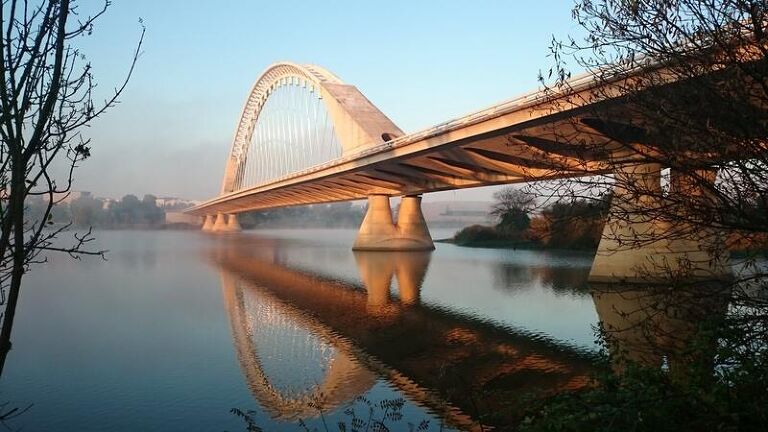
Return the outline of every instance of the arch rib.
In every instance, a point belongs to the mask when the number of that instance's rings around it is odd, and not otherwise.
[[[254,130],[262,108],[269,97],[276,88],[289,83],[307,86],[319,92],[331,117],[335,129],[342,146],[342,154],[347,154],[358,149],[378,145],[393,137],[402,136],[403,132],[368,100],[356,87],[344,83],[337,77],[323,68],[313,65],[301,65],[293,63],[283,62],[271,65],[261,74],[252,87],[244,105],[236,127],[232,144],[224,175],[221,194],[233,192],[239,178],[242,178],[249,147],[253,139]]]

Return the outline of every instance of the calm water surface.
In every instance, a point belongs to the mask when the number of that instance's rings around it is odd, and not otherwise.
[[[582,385],[591,369],[593,327],[598,320],[595,304],[585,283],[592,256],[574,253],[461,248],[441,243],[433,253],[352,253],[355,230],[270,230],[215,237],[197,232],[98,232],[99,246],[110,250],[107,261],[57,256],[28,274],[15,326],[14,345],[0,383],[0,400],[33,407],[11,425],[29,431],[65,430],[222,431],[244,430],[243,422],[230,413],[230,409],[253,410],[254,419],[265,431],[300,430],[296,422],[302,418],[311,428],[351,420],[350,407],[359,417],[369,417],[366,402],[403,398],[402,420],[392,424],[392,430],[407,430],[407,424],[430,420],[431,429],[472,429],[480,421],[501,428],[513,419],[497,413],[519,410],[522,394],[551,392]],[[452,234],[433,230],[435,239]]]

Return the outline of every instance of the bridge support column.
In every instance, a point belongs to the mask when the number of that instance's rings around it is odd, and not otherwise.
[[[212,225],[212,227],[209,231],[220,233],[237,232],[241,231],[241,227],[237,219],[237,214],[230,214],[218,213],[215,217],[215,221]]]
[[[237,214],[229,214],[227,218],[227,222],[226,229],[229,232],[238,232],[242,231],[242,229],[239,223],[237,216]]]
[[[213,230],[215,216],[213,215],[205,215],[204,217],[203,215],[203,220],[202,231],[207,232],[209,232]]]
[[[368,209],[352,250],[370,250],[379,251],[434,250],[434,245],[423,217],[420,204],[421,196],[404,196],[400,206],[397,225],[393,223],[392,215],[388,195],[370,195],[368,199]]]
[[[222,213],[218,213],[215,217],[215,220],[213,226],[211,230],[213,232],[225,232],[227,228],[226,215]]]
[[[727,276],[729,272],[726,258],[722,256],[723,248],[717,244],[718,238],[714,233],[708,233],[682,222],[689,219],[684,215],[675,215],[675,203],[703,193],[700,189],[693,190],[685,179],[676,173],[671,173],[671,183],[670,194],[686,194],[664,198],[661,192],[661,166],[657,164],[645,164],[621,168],[614,173],[618,181],[614,187],[610,211],[588,279],[593,282],[613,282],[648,283],[668,281],[674,279],[719,279]]]

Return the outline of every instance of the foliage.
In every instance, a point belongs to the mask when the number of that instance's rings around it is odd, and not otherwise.
[[[46,200],[41,197],[35,197],[29,197],[25,212],[27,215],[28,220],[44,220],[45,214],[48,206]],[[49,225],[59,223],[71,221],[72,219],[70,211],[70,206],[65,203],[56,203],[51,209],[49,213],[47,222]]]
[[[401,422],[403,419],[402,410],[405,401],[401,398],[391,399],[385,399],[378,402],[373,402],[364,397],[358,397],[344,409],[343,413],[345,420],[339,420],[334,427],[327,425],[322,404],[318,401],[310,402],[310,406],[316,409],[323,425],[322,429],[310,428],[303,420],[299,420],[297,430],[302,430],[306,432],[329,432],[333,430],[340,432],[387,432],[397,430],[406,430],[410,432],[427,432],[430,428],[429,420],[423,420],[416,424],[408,422],[406,424],[407,429],[402,428]],[[248,432],[262,432],[254,419],[257,413],[253,411],[243,411],[234,407],[230,412],[243,420]],[[362,405],[362,414],[360,411],[358,405]]]
[[[453,240],[457,245],[472,246],[504,246],[594,250],[598,245],[607,213],[610,195],[592,200],[579,199],[568,201],[558,201],[543,208],[540,213],[530,218],[526,210],[504,204],[498,205],[494,208],[507,208],[505,212],[496,212],[501,219],[495,227],[476,225],[464,228],[455,234]],[[521,191],[512,189],[516,195],[523,195]]]
[[[530,218],[528,213],[535,204],[535,198],[531,195],[520,189],[512,187],[507,187],[495,193],[494,194],[494,204],[490,214],[498,219],[496,230],[505,235],[519,237],[530,226]]]
[[[492,227],[480,225],[471,225],[473,226],[466,227],[459,231],[454,236],[453,241],[459,245],[472,245],[481,244],[485,242],[495,241],[501,239],[499,233]]]
[[[82,192],[80,196],[68,203],[60,203],[55,207],[56,211],[50,217],[50,223],[70,225],[77,227],[98,227],[115,228],[138,227],[157,227],[165,222],[165,210],[157,205],[157,198],[153,195],[145,195],[140,201],[135,195],[129,194],[118,200],[110,201],[97,198],[87,192]]]
[[[242,420],[245,424],[246,432],[261,432],[264,430],[258,426],[254,419],[257,413],[252,410],[243,411],[237,408],[232,408],[230,411],[231,413]]]
[[[594,200],[574,199],[569,202],[561,201],[556,202],[544,208],[538,218],[542,221],[536,224],[537,231],[532,232],[531,236],[537,239],[542,245],[552,248],[575,249],[596,249],[600,240],[611,199],[609,195]]]
[[[496,226],[496,229],[502,233],[509,235],[520,235],[529,228],[531,219],[525,211],[514,210],[506,213],[501,217],[499,222]]]
[[[22,408],[10,406],[6,401],[5,403],[0,403],[0,425],[2,425],[9,430],[13,430],[10,424],[13,420],[21,416],[27,412],[32,408],[32,404],[27,405]]]
[[[540,78],[551,98],[553,112],[579,105],[585,107],[570,119],[548,129],[559,146],[567,146],[569,155],[581,161],[579,168],[555,162],[548,169],[560,173],[587,170],[591,162],[600,159],[602,170],[610,175],[560,180],[529,186],[529,192],[554,200],[591,200],[613,190],[607,237],[622,250],[684,251],[671,266],[663,262],[645,262],[640,280],[668,290],[663,297],[678,296],[683,300],[673,306],[656,299],[634,305],[646,316],[633,322],[622,338],[604,328],[599,333],[616,373],[596,376],[593,387],[579,392],[562,394],[535,406],[521,429],[530,431],[625,430],[647,431],[768,430],[768,300],[768,275],[762,258],[748,252],[737,261],[732,275],[706,274],[706,268],[727,259],[729,249],[761,247],[768,233],[765,199],[768,194],[768,154],[764,145],[768,136],[768,4],[763,0],[686,0],[658,1],[576,0],[572,15],[586,35],[583,39],[554,40],[551,49],[554,66]],[[592,76],[589,89],[572,85],[569,61]],[[630,353],[620,347],[639,343],[645,336],[645,353]],[[689,314],[690,308],[708,304],[708,313]],[[602,314],[625,318],[632,313],[602,310]],[[713,297],[706,286],[713,283],[718,287]],[[707,257],[696,262],[688,257]]]
[[[607,431],[626,430],[655,432],[668,431],[763,431],[768,429],[768,390],[768,350],[766,345],[756,350],[735,349],[727,343],[719,346],[714,357],[722,367],[702,367],[702,363],[692,362],[686,364],[682,374],[671,374],[668,370],[622,359],[620,353],[613,353],[611,363],[622,362],[626,365],[620,373],[604,372],[596,375],[592,387],[579,391],[562,393],[544,401],[532,402],[533,406],[519,429],[523,431]],[[734,342],[744,335],[743,329],[724,322],[710,337],[716,335],[725,340]],[[610,340],[610,335],[602,334],[602,340]],[[693,355],[710,355],[699,351]]]
[[[109,216],[111,225],[116,226],[149,226],[161,224],[164,220],[164,213],[163,209],[159,208],[156,203],[156,197],[152,195],[145,195],[141,201],[135,196],[130,194],[125,196],[119,201],[112,203],[106,210]]]
[[[71,220],[74,225],[80,227],[99,226],[104,222],[106,218],[103,207],[103,202],[98,200],[89,193],[85,193],[73,200],[69,206],[70,210]]]
[[[529,185],[529,192],[552,200],[593,199],[612,189],[614,195],[611,218],[616,236],[612,240],[626,249],[636,249],[662,241],[672,243],[696,238],[710,256],[723,255],[728,246],[721,237],[738,233],[740,244],[758,244],[768,231],[768,218],[763,210],[768,192],[768,152],[764,151],[768,130],[768,38],[765,29],[768,5],[764,0],[689,0],[661,1],[577,0],[573,9],[574,19],[587,35],[582,39],[554,40],[551,49],[554,66],[540,78],[554,111],[567,110],[575,104],[584,107],[566,120],[543,128],[559,146],[567,147],[570,160],[551,160],[551,172],[588,171],[592,160],[601,160],[601,170],[611,175],[558,180]],[[569,68],[574,65],[591,76],[589,89],[574,88]],[[631,229],[633,223],[651,225],[650,229]],[[665,181],[658,181],[660,169]]]

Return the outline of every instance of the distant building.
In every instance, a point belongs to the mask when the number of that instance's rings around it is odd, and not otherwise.
[[[158,197],[156,200],[156,205],[161,208],[168,210],[178,210],[188,208],[198,204],[198,201],[193,201],[180,198],[176,197]]]
[[[422,202],[422,209],[425,219],[429,223],[434,225],[457,226],[465,226],[475,224],[487,224],[491,222],[490,212],[492,206],[492,202],[476,201],[441,201],[439,202]]]
[[[116,202],[117,202],[117,200],[110,198],[104,198],[106,199],[102,199],[102,209],[107,210]]]
[[[71,191],[67,193],[57,194],[55,198],[58,202],[66,203],[68,204],[77,199],[81,197],[86,197],[91,196],[91,192],[87,191]]]

